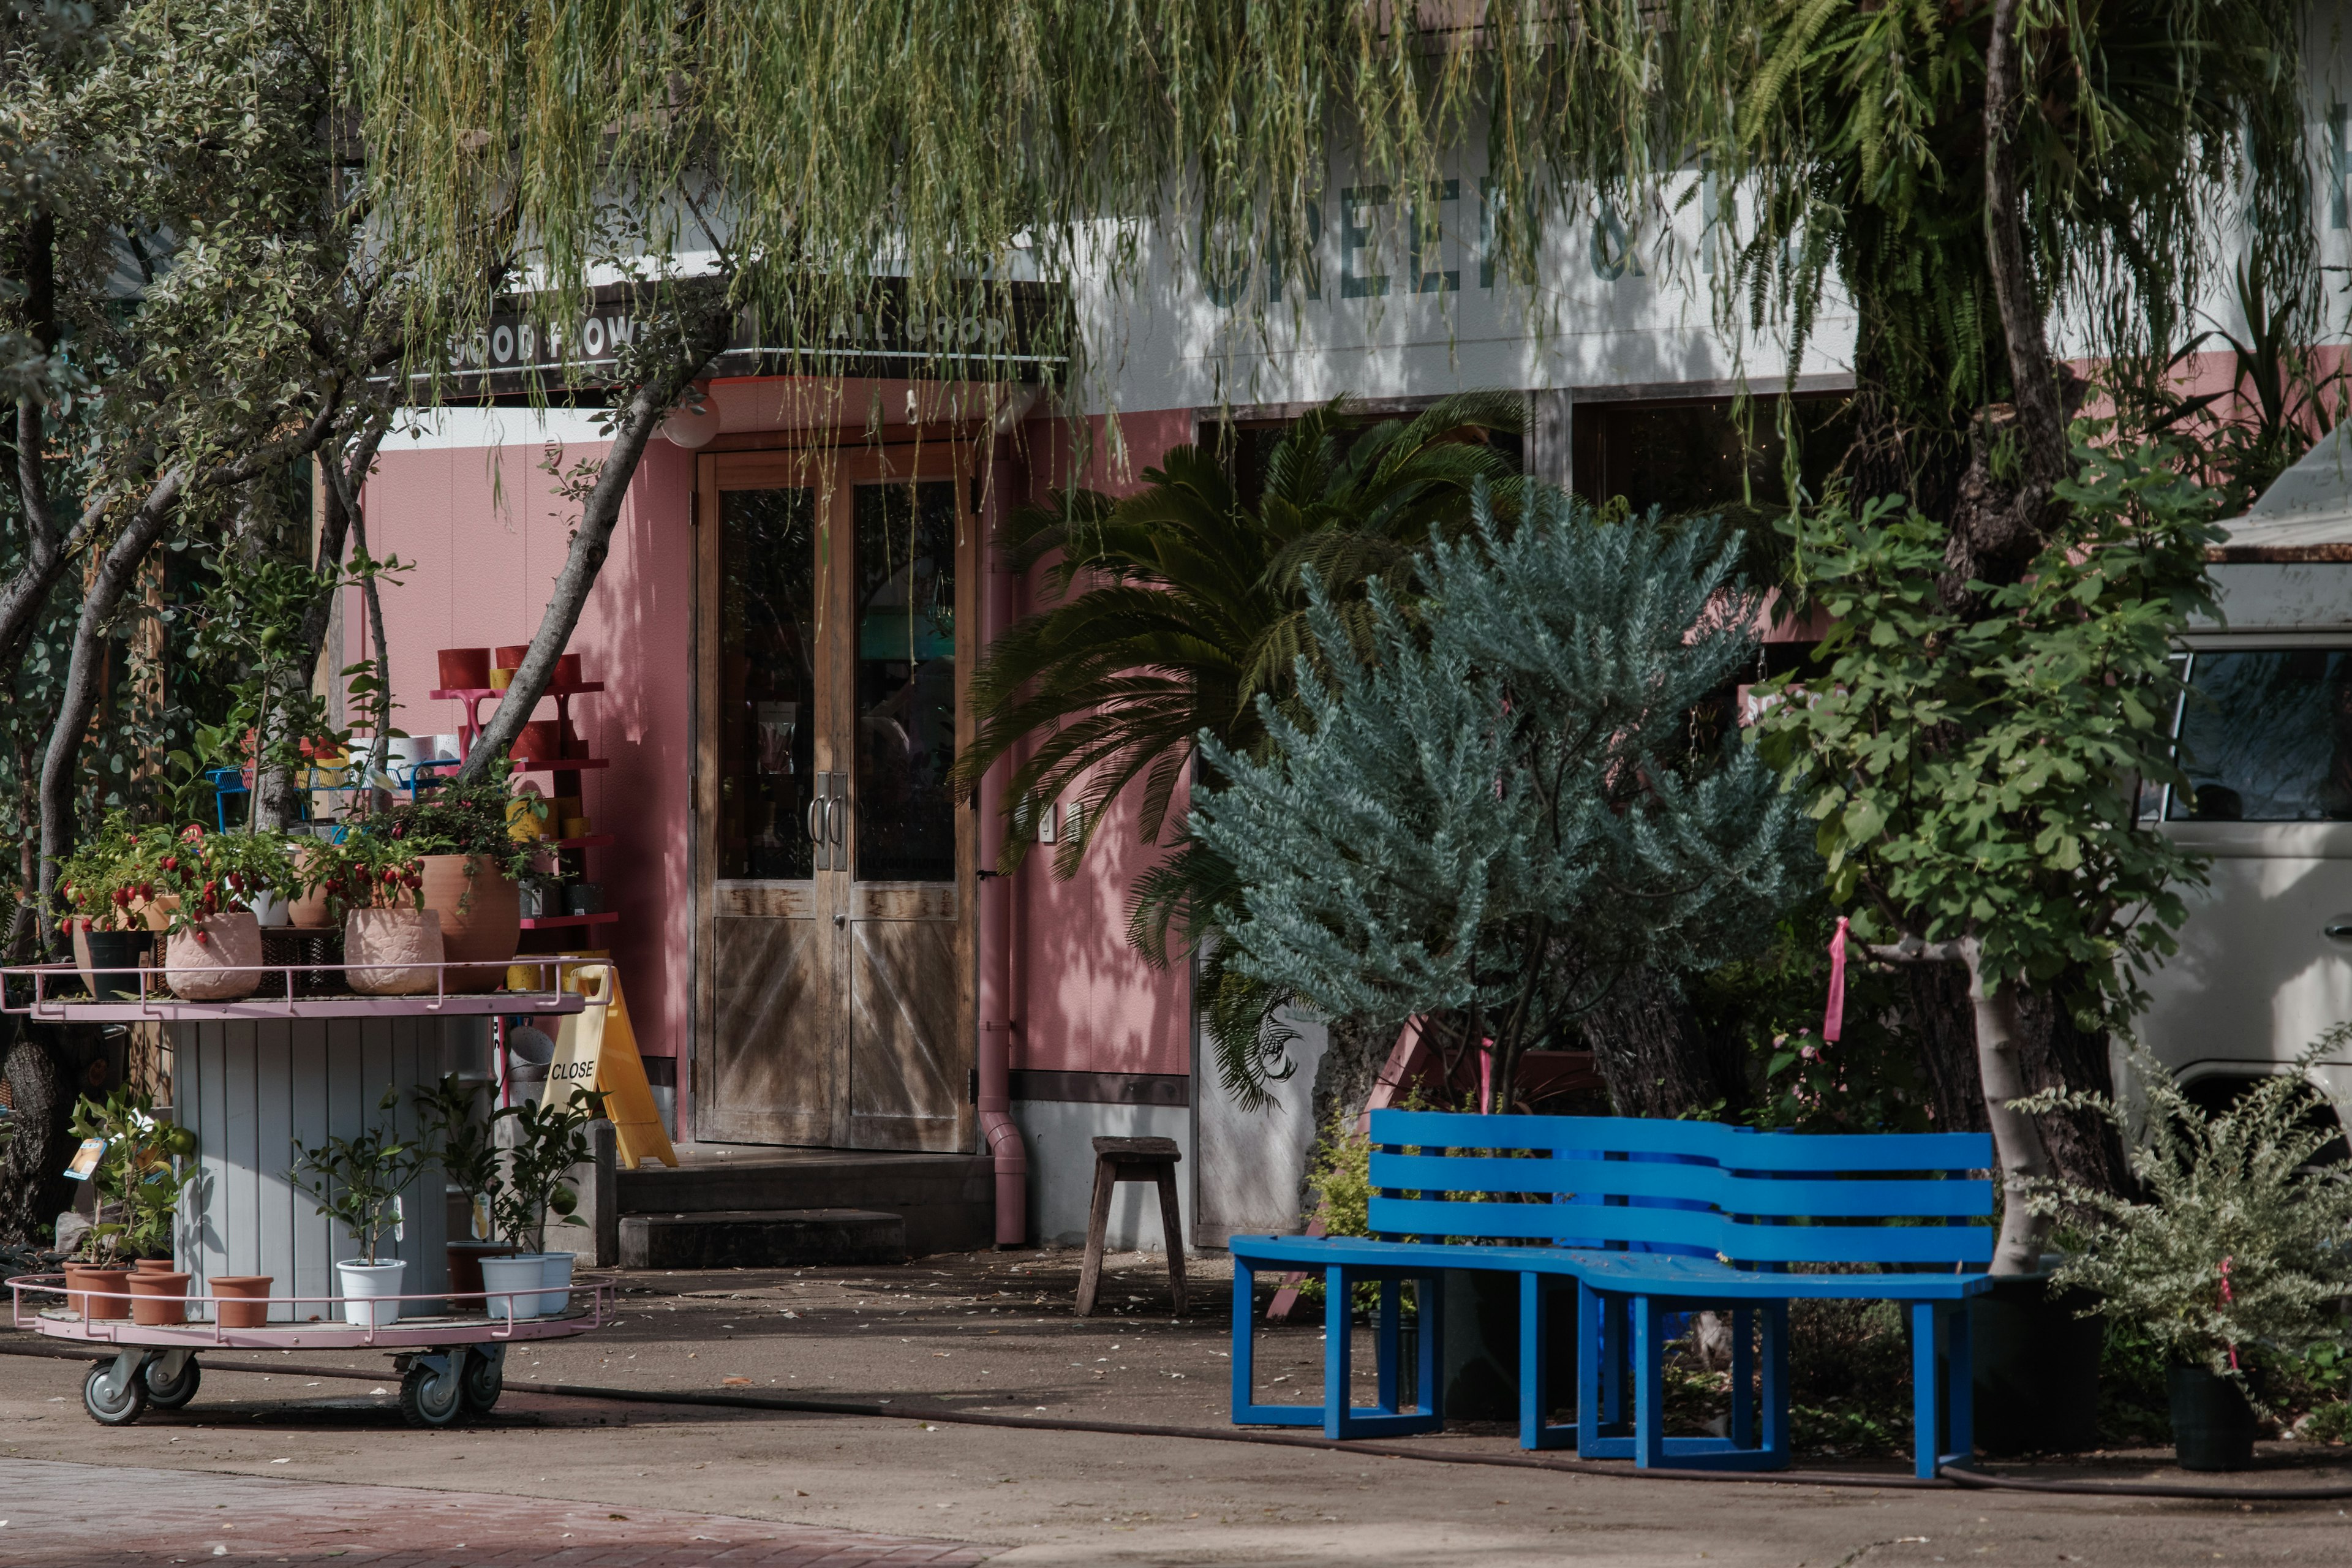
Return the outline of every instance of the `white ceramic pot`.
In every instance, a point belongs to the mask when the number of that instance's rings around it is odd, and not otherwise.
[[[559,1316],[569,1309],[570,1301],[570,1288],[577,1256],[564,1250],[540,1255],[543,1267],[542,1283],[549,1288],[539,1298],[540,1316]]]
[[[263,889],[253,895],[248,906],[260,927],[265,929],[288,926],[290,922],[290,910],[288,901],[273,891]]]
[[[262,961],[258,922],[250,911],[239,910],[205,918],[189,929],[171,933],[165,942],[166,981],[176,996],[188,1001],[222,1001],[246,997],[257,990],[263,978],[258,968]]]
[[[363,1327],[389,1327],[401,1316],[402,1303],[382,1299],[402,1295],[407,1264],[402,1260],[388,1260],[372,1264],[354,1259],[338,1261],[339,1293],[346,1299],[342,1304],[344,1320],[349,1325]]]
[[[347,981],[353,993],[379,995],[410,995],[434,993],[440,985],[438,965],[445,957],[438,913],[431,910],[363,908],[352,910],[346,918],[344,963],[348,965]]]
[[[508,1257],[486,1257],[481,1259],[485,1310],[491,1318],[533,1319],[541,1315],[542,1286],[546,1283],[547,1254],[522,1254]]]

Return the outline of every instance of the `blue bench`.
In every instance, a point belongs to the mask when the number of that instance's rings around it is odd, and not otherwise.
[[[1972,1449],[1968,1300],[1988,1288],[1992,1195],[1986,1134],[1817,1135],[1757,1131],[1709,1122],[1373,1111],[1370,1237],[1234,1237],[1234,1420],[1238,1424],[1318,1425],[1334,1438],[1424,1432],[1442,1425],[1439,1361],[1443,1275],[1456,1268],[1516,1274],[1520,1290],[1521,1445],[1529,1448],[1573,1447],[1587,1458],[1633,1458],[1640,1467],[1778,1468],[1789,1464],[1788,1304],[1797,1299],[1886,1300],[1905,1303],[1912,1333],[1916,1471],[1926,1477]],[[1255,1273],[1261,1268],[1319,1268],[1326,1281],[1325,1398],[1321,1407],[1258,1403],[1254,1386],[1252,1305]],[[1733,1410],[1725,1436],[1668,1437],[1664,1434],[1664,1367],[1668,1314],[1724,1308],[1733,1315]],[[1576,1297],[1578,1365],[1576,1420],[1547,1422],[1549,1315],[1568,1291]],[[1377,1403],[1356,1407],[1350,1393],[1351,1290],[1376,1283]],[[1420,1316],[1414,1404],[1402,1405],[1402,1285],[1414,1283]],[[1872,1272],[1792,1273],[1799,1265],[1872,1266]],[[1755,1406],[1747,1392],[1761,1370]]]

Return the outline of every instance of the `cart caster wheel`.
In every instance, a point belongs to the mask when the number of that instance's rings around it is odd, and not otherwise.
[[[164,1354],[148,1356],[142,1369],[139,1380],[144,1384],[151,1408],[168,1411],[184,1406],[196,1395],[201,1384],[201,1368],[193,1354],[186,1357],[175,1377],[165,1377],[163,1373]]]
[[[467,1414],[473,1415],[486,1415],[492,1409],[502,1393],[502,1356],[494,1356],[478,1349],[467,1352],[461,1381],[461,1394]]]
[[[93,1420],[105,1426],[125,1426],[137,1422],[148,1408],[150,1394],[142,1376],[135,1367],[116,1388],[111,1383],[117,1369],[115,1362],[100,1362],[91,1366],[85,1382],[84,1394],[85,1408]]]
[[[440,1369],[422,1359],[412,1364],[403,1377],[398,1403],[403,1417],[409,1426],[421,1428],[442,1428],[453,1424],[464,1409],[462,1372]]]

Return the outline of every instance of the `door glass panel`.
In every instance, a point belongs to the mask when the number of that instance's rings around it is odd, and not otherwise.
[[[2169,815],[2175,819],[2281,822],[2352,819],[2352,652],[2332,647],[2195,654],[2179,726],[2179,761],[2191,786],[2172,793]]]
[[[817,492],[799,488],[723,491],[720,496],[719,710],[720,812],[717,876],[721,879],[807,879],[813,875],[813,847],[804,824],[813,784],[817,607],[814,540]]]
[[[859,486],[855,492],[857,740],[855,752],[856,875],[861,879],[951,881],[955,874],[955,815],[949,778],[955,749],[954,598],[955,489],[953,480]]]

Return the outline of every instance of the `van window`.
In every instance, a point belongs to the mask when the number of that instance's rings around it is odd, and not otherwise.
[[[2179,759],[2191,787],[2173,790],[2167,815],[2175,820],[2270,822],[2352,820],[2352,648],[2302,648],[2256,651],[2199,651],[2193,655],[2179,729]]]

